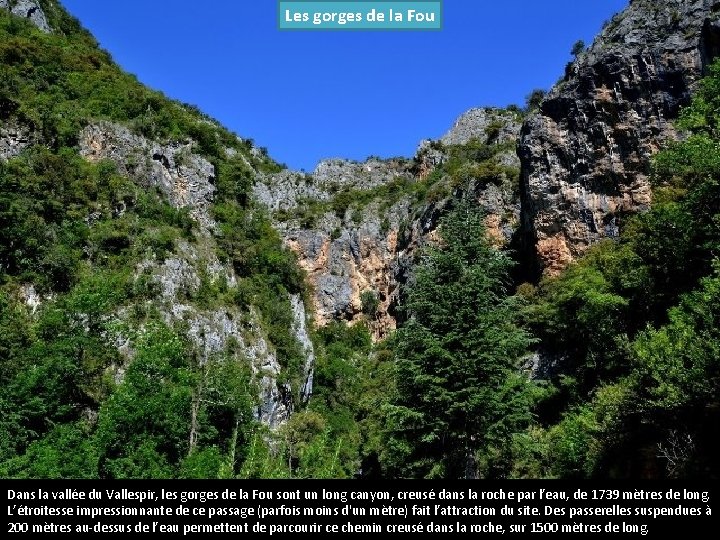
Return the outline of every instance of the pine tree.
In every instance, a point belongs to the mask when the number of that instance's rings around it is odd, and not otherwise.
[[[397,380],[397,392],[389,409],[388,465],[391,473],[406,477],[472,478],[505,476],[509,468],[510,445],[514,434],[524,429],[530,419],[529,407],[530,383],[518,371],[518,359],[530,345],[529,336],[515,324],[517,309],[516,298],[508,296],[508,272],[512,265],[510,258],[490,245],[487,239],[481,212],[469,202],[463,202],[441,223],[442,246],[429,249],[417,269],[414,282],[409,287],[406,306],[408,321],[397,333],[395,345]]]

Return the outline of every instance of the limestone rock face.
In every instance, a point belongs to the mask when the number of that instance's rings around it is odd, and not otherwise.
[[[28,19],[30,21],[42,31],[47,33],[52,32],[47,19],[37,0],[0,0],[0,8],[6,9],[15,15]]]
[[[0,160],[5,161],[20,154],[26,148],[30,146],[33,142],[33,134],[28,130],[18,126],[8,124],[0,127]]]
[[[509,141],[516,141],[519,135],[521,126],[516,120],[513,113],[502,109],[486,108],[474,108],[461,115],[452,127],[440,140],[445,145],[458,145],[467,144],[472,138],[488,139],[501,143]]]
[[[191,144],[182,144],[164,145],[133,134],[126,127],[106,122],[99,122],[84,129],[80,135],[80,154],[93,163],[107,158],[115,163],[120,173],[135,179],[143,186],[159,188],[175,208],[188,208],[191,216],[206,230],[214,229],[216,225],[209,213],[215,190],[215,171],[213,165],[205,159],[193,153]]]
[[[267,177],[260,177],[255,187],[255,198],[269,209],[275,218],[275,225],[288,247],[298,255],[300,266],[306,271],[313,293],[311,310],[316,324],[323,326],[336,319],[354,322],[362,317],[362,294],[369,291],[378,298],[378,310],[373,323],[376,335],[383,338],[395,325],[386,316],[395,287],[389,270],[396,256],[397,231],[408,212],[408,204],[404,200],[385,206],[379,201],[371,201],[360,211],[353,209],[354,196],[360,193],[371,194],[373,190],[396,181],[414,181],[409,162],[401,160],[380,160],[374,158],[362,163],[336,159],[321,162],[312,175],[286,171]],[[342,204],[337,203],[343,197],[348,200]]]
[[[253,309],[243,311],[231,304],[221,305],[211,308],[200,306],[193,300],[201,286],[201,276],[212,281],[223,279],[231,289],[237,284],[232,268],[223,266],[209,249],[200,250],[197,246],[186,241],[179,241],[174,254],[163,260],[145,260],[136,268],[136,279],[144,279],[153,284],[157,292],[153,304],[169,326],[184,328],[201,366],[216,356],[248,366],[259,391],[259,399],[255,414],[258,420],[274,429],[285,423],[293,412],[293,391],[297,392],[302,400],[305,392],[311,392],[314,363],[314,351],[304,326],[305,308],[300,298],[290,298],[297,317],[294,331],[305,351],[306,358],[303,388],[293,388],[288,384],[280,383],[282,368],[274,350],[263,332],[259,314]],[[128,353],[124,356],[131,360],[132,344],[125,339],[118,339]]]
[[[487,211],[488,234],[499,244],[506,244],[518,226],[520,208],[517,189],[509,178],[496,183],[481,182],[471,177],[455,188],[437,192],[439,199],[429,202],[413,200],[410,194],[412,186],[428,181],[429,174],[449,158],[449,147],[472,142],[502,145],[503,150],[494,158],[509,171],[519,167],[515,146],[521,125],[516,114],[498,109],[473,109],[462,116],[440,141],[423,141],[412,160],[371,158],[362,163],[334,159],[321,162],[311,175],[286,171],[268,176],[258,176],[255,188],[255,198],[268,208],[286,245],[298,255],[300,266],[305,270],[312,293],[312,310],[315,324],[323,326],[334,320],[343,320],[353,324],[362,320],[367,321],[375,339],[382,339],[396,327],[400,287],[411,275],[416,251],[436,239],[435,230],[441,217],[449,210],[457,197],[470,195]],[[374,298],[373,312],[368,312],[367,298]]]
[[[651,202],[650,176],[650,158],[667,140],[679,137],[672,125],[682,107],[689,102],[693,91],[712,58],[720,52],[719,2],[715,0],[633,0],[628,8],[610,21],[591,47],[569,66],[565,77],[549,94],[539,108],[524,124],[519,146],[522,169],[523,226],[528,244],[536,253],[540,267],[547,273],[557,273],[593,243],[603,238],[618,236],[625,214],[645,210]]]
[[[304,377],[296,389],[281,381],[282,367],[268,337],[264,334],[259,314],[253,308],[243,310],[232,304],[220,305],[210,308],[195,301],[204,279],[213,282],[221,280],[231,289],[237,287],[238,280],[231,265],[220,262],[217,256],[217,244],[212,233],[217,227],[210,214],[215,191],[215,170],[210,162],[193,152],[192,144],[165,144],[133,134],[126,127],[108,122],[99,122],[86,127],[79,135],[79,153],[91,162],[110,160],[116,165],[119,173],[133,179],[141,186],[158,189],[173,207],[188,209],[191,216],[200,225],[197,243],[177,241],[173,254],[163,260],[147,259],[136,268],[136,279],[146,279],[156,291],[153,303],[169,326],[183,328],[201,365],[215,357],[230,359],[248,366],[259,391],[259,404],[256,411],[256,418],[274,430],[284,424],[293,412],[294,393],[301,402],[311,394],[314,363],[314,351],[305,326],[305,306],[299,297],[290,298],[295,317],[294,332],[305,353]],[[132,345],[125,336],[118,336],[119,349],[127,351],[126,358],[131,361]],[[123,369],[121,365],[117,370],[116,379],[121,378]]]

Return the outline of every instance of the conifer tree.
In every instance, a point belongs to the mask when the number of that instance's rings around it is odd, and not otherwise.
[[[397,392],[389,409],[389,467],[391,473],[406,477],[472,478],[505,476],[510,466],[510,447],[513,435],[525,427],[530,418],[529,408],[530,382],[518,371],[518,360],[531,343],[529,337],[516,323],[516,298],[508,296],[508,272],[513,262],[506,254],[493,248],[487,240],[482,213],[471,202],[462,202],[441,224],[441,246],[427,250],[407,293],[407,322],[397,333],[395,345],[397,377]]]

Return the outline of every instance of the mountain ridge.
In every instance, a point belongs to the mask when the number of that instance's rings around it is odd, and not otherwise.
[[[630,295],[655,267],[637,269],[634,235],[649,234],[655,194],[661,203],[676,194],[651,184],[653,156],[670,142],[689,137],[675,124],[720,50],[720,3],[708,0],[650,2],[637,0],[610,21],[593,45],[569,64],[564,77],[535,108],[474,108],[460,116],[441,139],[421,141],[413,158],[322,161],[311,174],[284,169],[262,151],[189,105],[171,101],[124,73],[71,16],[51,0],[0,1],[0,225],[8,236],[0,251],[3,374],[2,475],[139,476],[355,476],[361,470],[407,470],[392,463],[387,411],[397,404],[396,335],[415,319],[408,305],[419,269],[452,242],[443,237],[443,224],[469,203],[482,214],[482,254],[496,254],[504,269],[516,257],[515,273],[494,283],[504,307],[521,305],[511,318],[525,319],[512,338],[532,345],[509,374],[527,373],[523,384],[536,384],[542,422],[503,442],[566,452],[566,473],[576,474],[572,442],[577,424],[613,430],[593,407],[621,408],[634,390],[619,367],[662,349],[641,328],[666,324],[663,314],[672,307],[680,319],[692,284],[714,291],[706,253],[697,254],[696,279],[659,293],[656,305]],[[554,465],[514,447],[513,475],[552,474]],[[59,440],[70,441],[81,457],[67,465],[55,458]],[[590,454],[584,467],[603,467],[602,458]],[[479,456],[468,461],[475,477],[482,468]],[[635,321],[634,304],[650,316]],[[594,334],[586,333],[594,318],[602,321]]]

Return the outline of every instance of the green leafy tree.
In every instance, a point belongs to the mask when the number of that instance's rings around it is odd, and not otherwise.
[[[586,45],[584,41],[583,40],[579,40],[574,43],[574,44],[571,50],[571,54],[576,58],[582,53],[586,50]]]
[[[531,93],[526,96],[526,111],[531,112],[539,108],[542,102],[547,95],[547,91],[542,89],[534,89]]]
[[[188,454],[193,373],[189,368],[188,347],[177,335],[164,325],[156,324],[139,337],[137,356],[130,365],[123,382],[114,394],[105,402],[100,410],[97,435],[100,452],[100,475],[115,478],[166,478],[174,476],[174,465]]]
[[[590,249],[582,260],[571,266],[559,277],[543,281],[538,289],[530,292],[532,304],[527,313],[527,324],[541,340],[543,352],[557,360],[551,381],[558,388],[536,407],[541,425],[527,445],[534,457],[545,464],[524,466],[550,476],[628,477],[649,474],[672,477],[718,477],[716,432],[720,397],[718,358],[720,331],[717,255],[720,249],[720,154],[717,150],[720,137],[720,63],[715,64],[700,85],[691,105],[683,110],[678,125],[689,135],[660,152],[654,160],[654,198],[652,209],[627,221],[617,241],[607,241]]]
[[[372,290],[368,290],[361,293],[361,297],[362,311],[371,321],[376,318],[379,305],[379,299],[376,292]]]
[[[508,273],[512,263],[507,255],[491,247],[486,237],[481,211],[468,202],[462,202],[441,224],[442,246],[428,250],[416,271],[415,280],[409,289],[406,308],[409,320],[398,332],[395,350],[397,369],[397,394],[388,409],[390,421],[389,444],[391,473],[408,477],[466,478],[479,476],[498,477],[507,475],[513,435],[525,429],[530,419],[530,382],[518,374],[518,360],[531,344],[528,335],[516,325],[517,299],[508,295]]]

